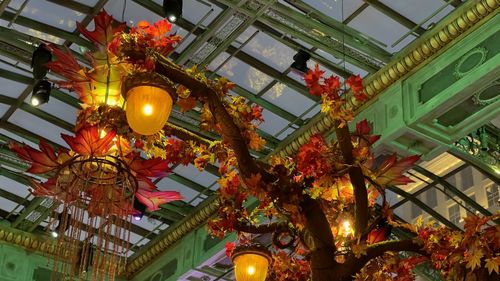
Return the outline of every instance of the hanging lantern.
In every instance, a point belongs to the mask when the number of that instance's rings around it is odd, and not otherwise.
[[[268,267],[271,260],[271,256],[269,251],[263,246],[259,244],[250,244],[248,245],[241,245],[235,248],[231,254],[231,258],[235,266],[236,281],[262,281],[266,280],[267,275],[268,271]]]
[[[127,77],[122,87],[122,94],[126,101],[126,112],[127,122],[133,131],[142,135],[151,135],[160,131],[164,126],[167,121],[176,98],[176,94],[173,90],[172,82],[161,75],[149,73],[137,73]]]

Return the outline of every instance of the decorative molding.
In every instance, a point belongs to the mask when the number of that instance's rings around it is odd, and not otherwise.
[[[57,249],[56,244],[57,241],[49,238],[38,235],[33,234],[22,231],[0,224],[0,242],[4,242],[19,246],[29,251],[35,251],[40,252],[46,255],[50,256],[55,254]]]
[[[477,47],[470,51],[466,54],[459,60],[455,66],[455,68],[453,74],[457,79],[460,79],[468,74],[472,72],[485,61],[488,53],[488,49],[481,47]],[[464,63],[473,56],[478,54],[480,55],[479,60],[476,61],[473,66],[468,69],[464,70],[463,67]]]
[[[175,225],[168,228],[163,235],[161,235],[140,252],[133,256],[127,264],[126,269],[122,274],[129,278],[136,274],[143,268],[148,265],[157,257],[164,253],[164,251],[173,245],[181,239],[187,234],[204,224],[209,218],[215,214],[219,207],[219,199],[217,195],[215,195],[206,200],[190,215]]]
[[[472,100],[474,104],[481,106],[486,106],[494,103],[500,100],[500,95],[497,95],[491,98],[484,99],[481,95],[492,87],[500,87],[500,80],[497,80],[485,88],[482,89],[473,95]]]

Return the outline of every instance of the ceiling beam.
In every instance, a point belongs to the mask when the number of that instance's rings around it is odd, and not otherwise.
[[[92,7],[90,7],[79,2],[72,0],[47,0],[47,1],[67,8],[81,13],[84,14],[91,14],[93,11]]]
[[[316,21],[322,24],[315,26],[321,31],[331,35],[332,37],[344,42],[348,45],[353,46],[381,61],[388,62],[392,56],[391,54],[381,47],[383,43],[372,37],[368,34],[364,34],[354,28],[350,27],[345,22],[341,22],[329,16],[313,7],[304,1],[296,0],[286,0],[286,2],[304,13],[301,17],[298,17],[297,12],[293,13],[300,21],[304,21],[308,18],[311,21]],[[327,30],[329,26],[330,31]],[[286,11],[292,10],[291,8]]]
[[[411,30],[412,30],[419,35],[425,34],[426,30],[427,29],[425,29],[416,23],[405,17],[393,9],[378,0],[362,0],[365,2],[371,5],[371,6],[390,18],[407,28]]]
[[[447,181],[426,169],[422,167],[417,165],[412,169],[428,178],[443,186],[445,191],[448,191],[452,193],[456,196],[466,204],[472,207],[483,215],[486,216],[490,216],[493,214],[478,203],[474,200],[473,200],[462,192],[457,188],[449,183]]]
[[[406,198],[414,204],[416,205],[433,217],[440,222],[449,227],[455,230],[460,230],[460,228],[440,214],[433,209],[428,206],[423,202],[419,199],[415,197],[411,194],[401,189],[394,186],[387,186],[387,189],[393,192]]]
[[[11,21],[15,19],[15,23],[26,27],[31,29],[38,30],[57,37],[69,40],[83,47],[92,48],[92,44],[88,41],[83,38],[71,33],[59,28],[45,24],[41,22],[33,20],[23,16],[18,16],[16,19],[16,14],[5,10],[1,17],[2,20]]]

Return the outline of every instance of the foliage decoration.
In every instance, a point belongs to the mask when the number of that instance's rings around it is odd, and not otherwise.
[[[355,117],[344,99],[347,89],[343,89],[338,77],[324,77],[324,72],[317,66],[303,76],[310,94],[321,97],[323,113],[334,117],[336,138],[328,141],[323,135],[312,135],[293,157],[272,157],[266,162],[254,158],[249,150],[260,151],[266,146],[265,141],[256,131],[262,121],[262,109],[240,97],[229,96],[228,92],[235,85],[225,78],[208,79],[203,70],[195,66],[184,68],[175,64],[166,57],[180,39],[177,35],[166,35],[171,29],[167,21],[161,21],[153,25],[143,22],[126,32],[108,28],[112,23],[103,12],[96,30],[118,31],[112,39],[87,32],[82,32],[97,45],[97,52],[89,57],[94,70],[90,71],[80,66],[68,50],[52,49],[58,60],[48,67],[67,78],[58,84],[77,91],[84,106],[79,115],[76,138],[65,137],[73,151],[79,151],[86,157],[101,155],[106,158],[108,151],[114,150],[123,158],[123,163],[139,181],[137,197],[153,211],[162,203],[171,199],[170,194],[152,193],[151,177],[162,176],[172,166],[193,163],[200,170],[218,163],[220,208],[217,217],[207,222],[212,235],[222,237],[228,232],[238,232],[242,244],[258,235],[272,232],[273,263],[270,270],[270,279],[284,281],[413,280],[412,268],[427,260],[451,280],[457,276],[475,276],[481,280],[498,280],[499,229],[486,223],[497,217],[468,219],[463,233],[432,225],[407,225],[394,219],[385,195],[386,186],[411,182],[403,173],[419,160],[419,156],[400,157],[393,155],[375,157],[370,147],[380,138],[373,135],[367,120],[359,122],[352,132],[347,125]],[[128,128],[123,113],[122,100],[109,90],[117,78],[130,73],[152,71],[169,79],[180,97],[179,106],[183,112],[199,109],[201,129],[221,135],[221,141],[203,141],[192,132],[175,130],[166,125],[160,133],[150,136],[137,135]],[[32,162],[31,171],[51,173],[73,152],[52,153],[44,144],[39,150],[13,147],[20,156]],[[362,79],[356,75],[344,81],[359,102],[366,100]],[[394,228],[403,228],[413,233],[413,239],[389,240],[388,225]],[[49,192],[55,186],[49,181],[38,188],[40,193]],[[101,75],[106,75],[104,93],[95,91],[103,80],[95,77]],[[403,251],[412,252],[417,255],[404,258],[398,254]],[[104,130],[106,135],[95,137],[95,128]],[[152,159],[143,160],[139,156],[140,151]],[[88,139],[95,141],[95,145],[89,145]]]

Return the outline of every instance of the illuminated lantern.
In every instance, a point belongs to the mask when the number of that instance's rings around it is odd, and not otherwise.
[[[114,64],[108,65],[103,65],[95,66],[87,75],[90,80],[91,93],[93,100],[95,104],[105,103],[113,106],[118,104],[120,100],[121,96],[121,79],[125,72],[124,67],[120,65]]]
[[[142,135],[151,135],[160,131],[164,126],[167,121],[176,98],[172,82],[166,78],[157,74],[147,73],[137,73],[126,78],[122,86],[122,94],[126,101],[125,110],[128,124],[133,131]]]
[[[236,281],[262,281],[266,280],[269,265],[271,258],[269,251],[263,246],[259,244],[250,244],[248,245],[241,245],[235,248],[231,254],[231,258],[235,266],[235,270]]]

